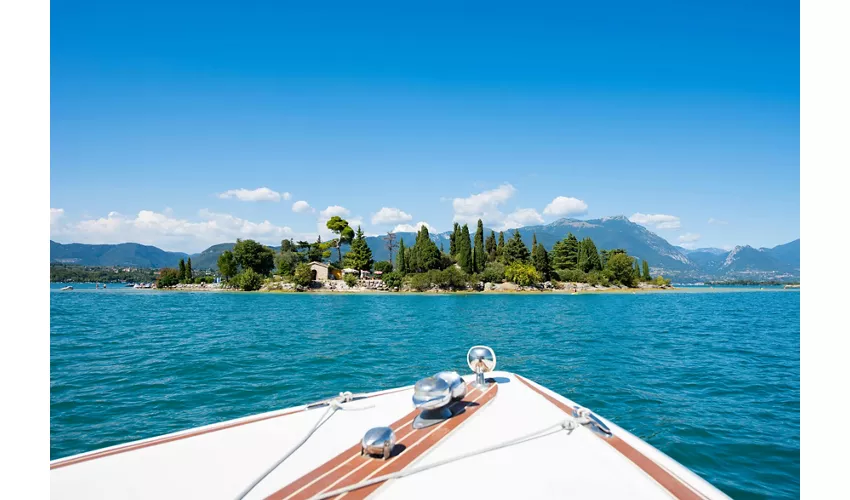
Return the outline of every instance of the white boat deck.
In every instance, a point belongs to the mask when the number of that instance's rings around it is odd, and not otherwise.
[[[245,498],[307,498],[397,470],[411,470],[524,436],[570,419],[565,410],[579,405],[512,373],[497,371],[486,374],[497,383],[486,391],[470,390],[466,411],[438,425],[415,431],[408,421],[416,414],[411,401],[413,386],[377,393],[367,398],[345,403],[291,456],[259,483]],[[336,497],[429,498],[452,491],[494,498],[727,498],[724,494],[670,458],[602,417],[614,437],[605,437],[583,424],[571,431],[560,429],[536,438],[356,490]],[[299,407],[250,417],[51,461],[51,496],[58,499],[133,498],[238,498],[241,492],[304,437],[329,408],[325,406],[314,408]],[[394,424],[400,450],[387,460],[359,456],[359,441],[369,428]]]

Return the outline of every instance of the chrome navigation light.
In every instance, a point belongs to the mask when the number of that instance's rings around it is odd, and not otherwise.
[[[474,346],[468,351],[467,358],[468,364],[470,368],[476,375],[474,385],[482,390],[489,386],[485,381],[484,373],[492,371],[496,365],[496,355],[492,348],[485,346]]]
[[[396,435],[390,427],[376,427],[367,431],[361,441],[361,455],[379,456],[387,460],[391,455],[396,442]]]

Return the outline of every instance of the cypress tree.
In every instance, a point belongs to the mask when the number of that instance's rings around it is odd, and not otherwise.
[[[484,231],[482,219],[478,219],[477,224],[477,229],[474,238],[474,271],[479,272],[483,271],[486,260],[486,256],[484,248]]]
[[[646,281],[650,281],[651,279],[649,268],[649,266],[646,260],[643,260],[642,264],[643,270],[643,279]]]
[[[178,278],[181,282],[182,281],[186,279],[186,267],[184,259],[180,259],[178,267]]]
[[[408,264],[412,272],[422,272],[434,269],[439,269],[441,260],[439,249],[430,237],[427,227],[423,225],[421,228],[411,253],[411,258]]]
[[[536,232],[533,232],[532,249],[532,253],[537,246],[537,243]]]
[[[458,264],[462,270],[468,273],[473,273],[475,270],[475,264],[473,258],[468,226],[465,223],[462,228],[461,235],[457,243],[458,257],[457,255]]]
[[[542,244],[536,244],[532,253],[532,264],[541,275],[544,281],[549,281],[551,273],[550,265],[547,252]]]
[[[187,258],[186,271],[186,279],[188,280],[192,280],[193,278],[193,272],[192,267],[191,258]]]
[[[453,257],[457,254],[457,241],[459,237],[460,231],[459,225],[456,221],[453,226],[453,230],[452,234],[450,238],[450,255]]]
[[[403,238],[401,238],[399,243],[396,266],[398,273],[405,274],[407,269],[406,265],[406,261],[405,248]]]
[[[497,254],[497,258],[502,258],[504,255],[504,249],[505,245],[504,232],[500,230],[496,254]]]
[[[497,246],[495,234],[491,229],[491,232],[487,239],[485,243],[485,249],[487,253],[487,261],[495,261],[496,257]]]

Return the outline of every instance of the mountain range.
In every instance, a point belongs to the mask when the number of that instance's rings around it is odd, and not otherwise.
[[[653,272],[683,282],[725,279],[776,280],[800,280],[800,239],[771,248],[754,248],[750,246],[738,246],[731,250],[712,248],[688,249],[670,244],[667,240],[622,216],[588,220],[562,218],[549,224],[517,228],[523,240],[530,247],[534,236],[548,251],[558,241],[572,233],[579,239],[590,237],[599,249],[624,248],[629,254],[648,261]],[[218,256],[226,250],[232,249],[235,243],[220,243],[195,254],[167,252],[155,247],[131,243],[113,245],[61,244],[51,241],[51,263],[68,263],[95,266],[175,267],[179,259],[191,257],[194,269],[215,268]],[[366,240],[375,261],[386,260],[390,257],[382,236],[368,236]],[[432,241],[448,250],[451,231],[431,235]],[[396,233],[397,241],[403,239],[407,247],[415,242],[416,233]],[[505,237],[510,237],[512,230],[506,232]],[[491,231],[485,228],[485,236]]]

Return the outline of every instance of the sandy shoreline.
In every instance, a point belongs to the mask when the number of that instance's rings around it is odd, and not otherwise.
[[[583,295],[614,294],[651,294],[696,293],[769,292],[799,292],[801,288],[763,287],[750,286],[690,287],[670,287],[663,288],[586,288],[575,291],[571,289],[532,289],[512,290],[508,289],[484,290],[458,290],[394,291],[359,288],[342,290],[338,289],[316,288],[300,291],[292,289],[276,289],[272,290],[264,289],[249,292],[230,288],[211,287],[197,288],[165,288],[157,290],[179,292],[251,293],[284,294],[291,294],[300,293],[329,295],[346,294],[399,295],[426,295],[430,296],[459,295]]]

